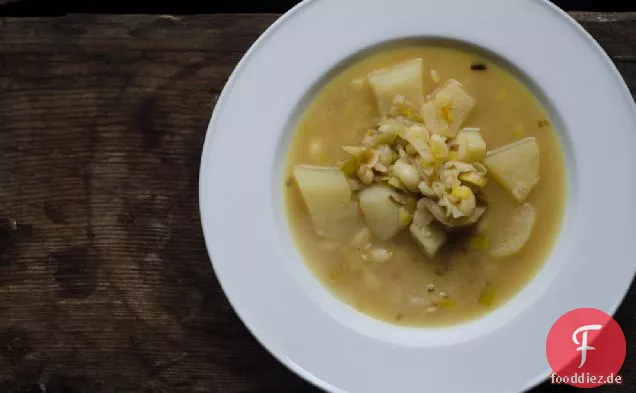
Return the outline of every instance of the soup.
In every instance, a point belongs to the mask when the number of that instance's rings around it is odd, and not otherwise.
[[[377,51],[340,71],[320,90],[299,120],[287,157],[285,184],[285,203],[290,230],[307,265],[336,296],[367,315],[392,323],[413,326],[449,325],[469,321],[505,303],[530,281],[549,254],[560,229],[566,193],[566,174],[560,142],[547,112],[520,81],[495,61],[451,46],[414,44]]]

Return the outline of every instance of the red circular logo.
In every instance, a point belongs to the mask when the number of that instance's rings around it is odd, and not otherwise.
[[[565,314],[556,321],[549,332],[546,344],[546,352],[548,361],[553,372],[550,378],[550,383],[557,384],[566,384],[581,388],[591,388],[607,384],[619,384],[623,382],[622,377],[618,374],[624,362],[626,355],[626,341],[622,330],[618,323],[609,315],[599,310],[591,308],[579,308]]]

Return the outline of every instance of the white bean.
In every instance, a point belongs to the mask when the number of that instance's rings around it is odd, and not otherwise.
[[[357,248],[361,248],[370,243],[371,239],[371,233],[369,229],[365,227],[364,226],[358,233],[354,235],[350,242],[350,245]]]
[[[309,156],[312,161],[317,164],[324,163],[325,159],[325,154],[323,144],[321,140],[317,138],[313,138],[310,144],[309,149]]]
[[[385,166],[389,166],[392,163],[394,154],[390,146],[386,145],[382,145],[378,146],[377,150],[379,154],[379,163],[380,163]]]
[[[389,251],[385,249],[381,248],[374,248],[370,250],[369,250],[367,254],[370,261],[378,263],[382,263],[386,262],[391,259],[392,255],[393,254]]]
[[[414,165],[408,164],[401,160],[399,160],[394,164],[393,169],[394,173],[407,188],[411,191],[415,192],[419,190],[418,186],[421,180],[417,169]]]
[[[418,307],[430,306],[431,302],[427,297],[413,296],[409,298],[409,302],[411,306]]]
[[[375,178],[374,174],[371,168],[370,168],[366,166],[361,166],[358,171],[358,177],[363,184],[366,185],[371,185],[373,182]]]
[[[431,76],[433,80],[435,83],[439,83],[441,80],[441,78],[438,73],[435,69],[432,69],[431,72]]]
[[[354,79],[351,83],[351,85],[354,89],[359,90],[361,90],[366,87],[367,83],[367,81],[365,77],[361,77]]]

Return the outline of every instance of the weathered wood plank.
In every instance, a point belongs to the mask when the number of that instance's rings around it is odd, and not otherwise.
[[[599,43],[612,59],[621,73],[632,93],[633,96],[636,91],[636,13],[616,13],[606,14],[583,12],[571,13]]]
[[[0,19],[0,219],[0,356],[0,391],[5,392],[299,392],[317,391],[278,364],[247,332],[229,306],[210,268],[199,224],[197,192],[199,160],[206,126],[216,99],[235,64],[260,33],[276,19],[277,15],[155,16],[111,16],[73,15],[55,19]],[[631,87],[636,92],[636,14],[575,14],[608,51]],[[636,347],[636,295],[633,289],[617,315],[632,348]],[[631,352],[622,372],[628,384],[599,390],[630,393],[636,376],[636,356]],[[539,391],[552,391],[554,387],[544,386]]]

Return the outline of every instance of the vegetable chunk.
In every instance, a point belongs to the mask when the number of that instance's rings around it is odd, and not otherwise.
[[[359,227],[360,219],[357,205],[351,200],[351,190],[344,173],[337,168],[303,165],[299,165],[294,168],[294,177],[305,202],[315,229],[318,235],[325,238],[337,240],[344,236],[349,236]]]
[[[516,254],[523,248],[529,239],[535,224],[536,216],[535,209],[527,203],[514,210],[511,220],[502,237],[489,253],[496,257],[504,257]]]
[[[454,80],[449,80],[443,87],[435,92],[432,98],[423,105],[421,109],[421,115],[426,125],[431,132],[446,137],[455,137],[458,131],[461,127],[475,105],[475,100],[469,95],[466,92],[458,81]]]
[[[391,107],[395,96],[400,95],[404,97],[406,103],[416,108],[420,108],[423,103],[423,61],[420,57],[396,65],[390,68],[372,72],[368,74],[368,79],[376,96],[379,113],[383,115],[387,113]]]
[[[471,215],[458,218],[449,217],[443,207],[430,199],[424,198],[422,202],[438,222],[450,230],[469,227],[476,224],[486,211],[486,208],[481,206],[476,207]]]
[[[410,227],[410,231],[413,238],[416,242],[421,250],[430,258],[434,258],[445,243],[447,239],[447,236],[445,232],[433,224],[431,225],[419,225],[414,222]]]
[[[424,199],[421,199],[418,203],[410,229],[412,237],[416,242],[421,251],[426,254],[429,258],[434,258],[443,245],[446,243],[447,238],[446,233],[437,226],[433,221],[433,217],[427,207]]]
[[[396,192],[389,186],[380,184],[376,184],[360,192],[359,196],[360,208],[362,211],[366,224],[374,235],[381,240],[385,241],[390,239],[396,235],[404,226],[400,217],[400,211],[401,205],[396,202]]]
[[[510,192],[517,202],[521,203],[525,201],[534,187],[539,182],[539,166],[540,154],[539,147],[535,139],[531,137],[527,137],[511,144],[499,148],[489,152],[484,160],[484,164],[497,182],[508,191]]]
[[[460,161],[468,163],[482,161],[486,154],[486,144],[478,129],[461,129],[458,133],[454,140],[451,142],[451,146],[456,146],[456,154],[455,159]]]

